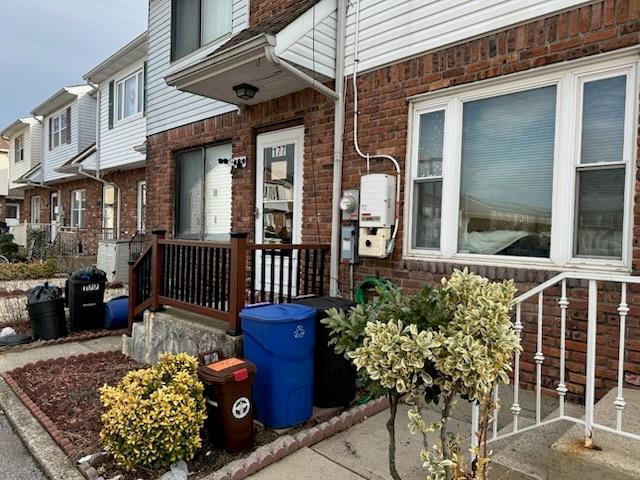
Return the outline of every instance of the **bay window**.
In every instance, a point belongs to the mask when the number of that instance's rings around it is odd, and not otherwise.
[[[410,257],[452,259],[473,263],[628,269],[630,262],[633,151],[636,132],[636,91],[637,61],[619,56],[615,58],[574,62],[571,69],[559,66],[541,73],[532,72],[420,96],[412,100],[411,119],[411,147],[407,172],[407,207],[405,252]]]

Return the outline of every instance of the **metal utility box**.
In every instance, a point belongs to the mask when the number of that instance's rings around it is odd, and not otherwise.
[[[395,222],[395,213],[396,177],[385,174],[369,174],[361,177],[360,201],[360,228],[389,228],[393,226]]]
[[[395,221],[396,177],[385,174],[370,174],[361,177],[360,204],[360,224],[358,246],[358,252],[360,256],[378,258],[385,258],[389,255],[388,246],[392,235],[392,231]]]
[[[357,263],[357,228],[354,226],[341,226],[341,239],[340,243],[341,247],[340,254],[341,263],[346,264],[353,264]]]
[[[391,238],[391,228],[366,229],[360,229],[358,248],[358,252],[360,256],[378,258],[384,258],[388,257],[387,246]]]
[[[97,267],[107,273],[107,281],[111,283],[117,282],[128,283],[129,265],[128,267],[129,253],[129,240],[102,240],[98,242],[97,261]]]
[[[342,221],[357,221],[359,214],[359,190],[354,189],[344,191],[340,203],[340,207],[342,214]]]

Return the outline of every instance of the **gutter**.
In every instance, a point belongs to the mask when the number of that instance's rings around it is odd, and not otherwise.
[[[345,59],[347,0],[337,0],[337,9],[336,48],[335,81],[335,91],[337,98],[335,102],[334,125],[334,154],[332,200],[331,244],[330,257],[330,296],[336,296],[338,291],[340,240],[341,214],[339,206],[342,192],[342,175],[344,140],[345,114],[345,100],[344,96],[345,84]]]

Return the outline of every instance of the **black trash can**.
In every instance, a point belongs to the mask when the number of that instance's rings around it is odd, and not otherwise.
[[[329,346],[330,334],[329,329],[319,322],[326,317],[326,310],[333,308],[348,310],[355,305],[352,301],[337,297],[323,296],[325,297],[313,297],[294,300],[293,303],[309,306],[316,309],[317,313],[316,320],[316,336],[314,352],[314,387],[313,402],[316,407],[329,408],[345,406],[349,405],[356,395],[356,370],[352,363],[342,356],[335,353],[333,345]]]
[[[73,272],[68,279],[68,301],[70,317],[70,327],[72,331],[93,330],[104,328],[104,293],[106,281],[106,273],[94,267]]]
[[[56,339],[67,335],[67,329],[62,292],[61,288],[50,286],[46,283],[30,290],[27,295],[27,308],[34,339],[39,340],[47,340]]]

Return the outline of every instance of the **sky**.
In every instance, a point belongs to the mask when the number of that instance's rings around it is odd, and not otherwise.
[[[0,131],[18,118],[29,116],[31,110],[64,86],[84,83],[82,76],[147,29],[148,0],[0,0],[0,17],[2,21],[2,34],[0,38]]]

